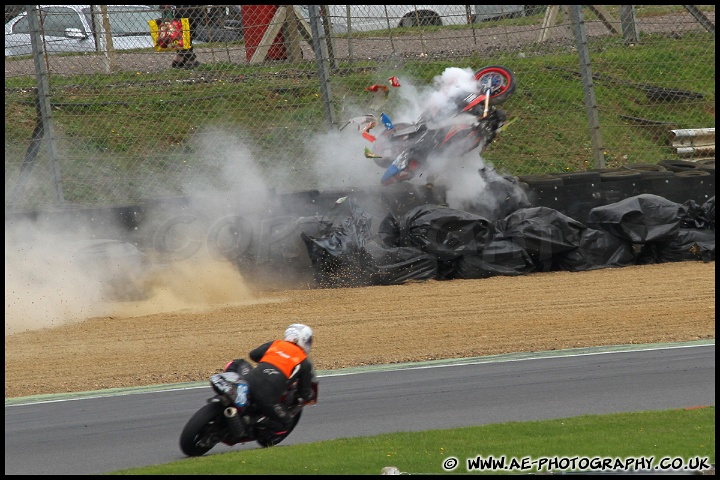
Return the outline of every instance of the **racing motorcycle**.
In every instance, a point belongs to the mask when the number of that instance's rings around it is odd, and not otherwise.
[[[410,180],[428,169],[428,158],[438,154],[459,156],[490,143],[506,123],[507,117],[503,111],[494,107],[509,99],[517,88],[514,73],[504,66],[488,66],[474,72],[477,87],[475,91],[464,92],[453,99],[453,111],[440,117],[433,111],[425,111],[416,122],[393,124],[387,114],[382,113],[380,119],[386,130],[376,136],[369,131],[378,125],[375,115],[367,115],[349,120],[343,127],[351,123],[358,124],[364,138],[374,144],[372,149],[365,148],[365,156],[372,159],[380,167],[386,169],[381,179],[382,186]]]
[[[262,448],[276,445],[285,439],[294,429],[300,420],[304,404],[297,394],[297,381],[289,388],[282,400],[289,410],[293,420],[289,429],[279,434],[260,435],[260,430],[266,421],[266,417],[261,414],[253,401],[252,394],[244,377],[253,367],[245,360],[238,361],[231,372],[226,368],[224,372],[212,375],[209,380],[210,385],[215,393],[188,421],[181,432],[179,444],[183,453],[188,456],[202,456],[221,442],[229,446],[256,441]],[[317,394],[317,383],[313,382],[313,388]]]

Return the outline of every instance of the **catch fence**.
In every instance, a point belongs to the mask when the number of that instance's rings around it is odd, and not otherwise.
[[[342,128],[350,117],[385,112],[395,121],[412,121],[425,105],[437,79],[450,68],[473,71],[488,65],[503,65],[514,71],[518,84],[515,94],[501,106],[511,121],[481,156],[499,170],[514,175],[610,169],[677,159],[714,162],[715,53],[714,6],[555,6],[507,11],[500,5],[494,17],[474,6],[448,6],[433,13],[415,9],[407,17],[402,6],[244,6],[240,12],[232,6],[219,5],[181,13],[195,19],[194,59],[175,69],[176,51],[158,51],[147,44],[151,28],[138,32],[116,26],[109,6],[96,6],[89,16],[90,32],[80,25],[58,34],[49,30],[50,21],[75,20],[76,11],[62,8],[43,16],[34,5],[12,39],[16,45],[29,44],[31,55],[9,55],[8,26],[6,22],[5,93],[5,212],[67,207],[128,205],[155,198],[260,190],[295,191],[376,185],[382,171],[362,153],[369,145],[355,128]],[[712,129],[712,147],[677,149],[673,133],[701,131],[704,136]],[[121,12],[125,17],[162,18],[162,12],[140,12],[138,5]],[[68,43],[98,46],[75,54]],[[137,46],[120,41],[135,34],[139,38]],[[370,85],[381,85],[380,94],[367,90]],[[382,7],[381,16],[371,10]]]

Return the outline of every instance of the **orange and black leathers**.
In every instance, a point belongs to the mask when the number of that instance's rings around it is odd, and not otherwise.
[[[287,392],[289,384],[298,379],[298,395],[306,401],[314,400],[314,393],[312,385],[314,367],[302,348],[293,343],[282,340],[276,340],[264,344],[254,349],[249,353],[249,357],[258,364],[245,377],[249,385],[252,396],[264,415],[268,417],[268,430],[277,431],[287,430],[292,425],[292,418],[281,401],[281,397]]]
[[[265,349],[264,346],[254,351],[250,352],[250,358],[259,363],[269,363],[278,368],[289,380],[293,375],[294,371],[307,356],[304,350],[297,345],[290,342],[277,340],[273,342]],[[262,354],[261,358],[254,358],[254,352],[258,356]],[[264,354],[261,353],[264,348]]]

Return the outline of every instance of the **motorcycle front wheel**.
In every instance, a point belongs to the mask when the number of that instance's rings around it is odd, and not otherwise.
[[[202,456],[223,440],[227,434],[228,426],[223,414],[224,407],[219,402],[213,402],[207,404],[198,410],[190,419],[185,426],[180,437],[180,448],[185,455],[190,456]]]
[[[491,87],[491,93],[489,101],[489,105],[498,105],[504,102],[512,96],[517,86],[514,74],[510,69],[502,66],[487,66],[475,72],[474,77],[479,87],[483,90],[489,84]],[[482,90],[481,94],[485,93]]]

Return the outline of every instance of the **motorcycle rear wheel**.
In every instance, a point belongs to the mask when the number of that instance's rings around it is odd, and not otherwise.
[[[198,456],[202,456],[223,440],[227,435],[228,426],[223,414],[224,407],[219,403],[213,402],[207,404],[198,410],[190,419],[185,426],[180,437],[180,448],[184,454],[191,457]]]
[[[514,74],[509,68],[496,65],[491,66],[487,66],[475,72],[474,76],[479,86],[489,78],[492,80],[492,86],[497,89],[490,96],[489,105],[498,105],[503,103],[512,96],[517,86],[516,80]]]

